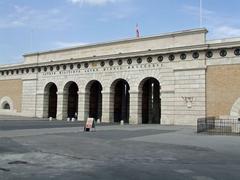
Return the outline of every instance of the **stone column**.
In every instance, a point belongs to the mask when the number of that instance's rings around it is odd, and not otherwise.
[[[67,117],[67,109],[68,97],[68,93],[64,92],[57,92],[57,115],[56,119],[59,120],[65,120]]]
[[[36,117],[42,118],[46,118],[48,115],[48,94],[46,93],[38,93],[36,94],[37,98],[37,102],[36,113]]]
[[[103,91],[102,94],[102,122],[106,122],[109,123],[114,121],[114,102],[113,102],[114,100],[113,93],[105,91]]]
[[[89,93],[83,92],[78,92],[78,97],[79,95],[78,102],[78,121],[83,121],[87,120],[87,119],[89,115]]]
[[[129,120],[129,124],[141,124],[142,122],[142,118],[141,111],[142,113],[141,104],[142,100],[140,96],[140,92],[138,91],[131,91],[129,92],[130,94],[130,109]]]

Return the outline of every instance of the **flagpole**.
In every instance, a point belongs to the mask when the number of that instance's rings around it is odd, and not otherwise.
[[[200,0],[200,28],[201,28],[203,24],[202,13],[202,0]]]

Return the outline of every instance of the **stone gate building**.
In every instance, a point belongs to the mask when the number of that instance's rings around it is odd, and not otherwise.
[[[155,36],[129,39],[49,51],[25,54],[23,64],[17,64],[0,66],[0,114],[6,114],[36,117],[51,117],[61,120],[78,116],[78,120],[86,120],[89,116],[104,122],[118,122],[123,119],[126,123],[136,124],[143,123],[170,124],[195,125],[197,118],[207,116],[240,116],[240,39],[206,40],[207,29],[195,29]]]

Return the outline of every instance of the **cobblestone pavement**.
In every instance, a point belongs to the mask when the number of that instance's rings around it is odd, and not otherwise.
[[[83,132],[81,126],[71,127],[66,122],[53,122],[57,124],[67,124],[56,128],[52,128],[52,122],[31,119],[27,124],[25,119],[16,122],[22,126],[15,126],[13,119],[11,123],[0,120],[0,126],[8,124],[8,129],[0,130],[0,180],[46,180],[50,179],[57,180],[86,180],[96,179],[105,180],[137,180],[167,179],[192,180],[240,180],[240,137],[228,136],[213,136],[201,135],[195,134],[195,127],[150,125],[125,125],[97,126],[96,132]],[[45,125],[40,128],[36,128],[36,125],[41,126],[42,122]],[[16,127],[11,129],[11,124]],[[27,128],[24,130],[25,122]]]
[[[52,128],[71,127],[83,127],[83,122],[76,121],[72,122],[62,121],[58,121],[56,120],[50,121],[47,119],[31,118],[27,117],[23,117],[5,116],[1,116],[0,114],[0,130],[2,131],[11,130],[30,129],[35,129]],[[102,124],[99,126],[103,125],[105,126],[110,125],[105,123],[106,124]]]

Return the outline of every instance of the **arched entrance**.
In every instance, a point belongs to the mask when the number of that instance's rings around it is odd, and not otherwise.
[[[6,96],[5,96],[1,98],[0,99],[0,109],[6,110],[10,110],[13,111],[14,109],[14,105],[13,101],[10,97]]]
[[[121,79],[114,82],[114,122],[119,122],[122,120],[124,120],[125,123],[129,123],[129,104],[130,100],[129,89],[130,89],[129,85],[126,80]]]
[[[79,91],[77,84],[74,82],[68,82],[65,87],[65,92],[67,92],[67,117],[72,118],[76,117],[76,115],[78,111],[78,89]]]
[[[3,109],[6,110],[10,110],[10,106],[9,103],[6,102],[3,106]]]
[[[154,78],[146,78],[142,83],[142,123],[145,124],[160,124],[161,114],[161,107],[160,90],[160,86],[159,81]]]
[[[51,117],[56,118],[57,110],[57,86],[54,84],[53,83],[49,89],[49,94],[48,109],[48,117]]]
[[[89,104],[89,117],[96,119],[96,120],[99,119],[101,120],[102,112],[102,95],[101,90],[102,92],[102,86],[99,81],[91,81],[87,86],[87,93],[89,93],[89,98],[88,96]]]
[[[45,91],[44,103],[45,107],[44,109],[45,113],[44,117],[49,117],[56,118],[57,110],[57,88],[56,84],[55,84],[51,82],[52,83],[48,83],[45,88],[44,93]]]

